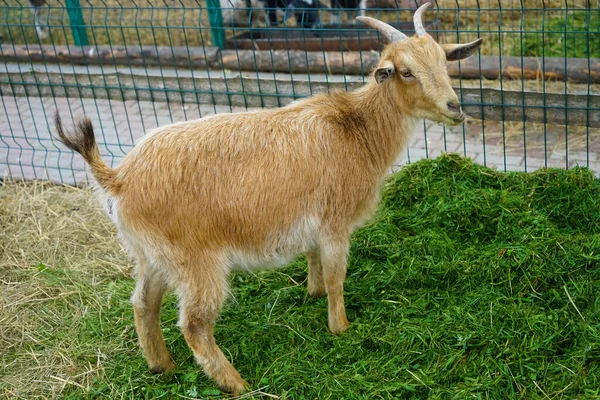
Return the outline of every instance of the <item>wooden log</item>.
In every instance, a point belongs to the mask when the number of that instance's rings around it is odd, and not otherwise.
[[[504,121],[533,122],[563,125],[575,125],[600,128],[600,96],[596,95],[578,94],[540,93],[502,90],[487,88],[482,89],[476,88],[461,88],[459,92],[463,108],[468,115],[474,118],[487,120]]]
[[[600,83],[600,59],[585,59],[567,58],[545,58],[545,60],[533,58],[485,56],[474,56],[457,63],[448,63],[448,73],[453,78],[474,79],[484,78],[493,80],[501,78],[513,79],[562,81],[566,80],[581,83]],[[272,51],[232,50],[223,50],[221,59],[223,67],[232,70],[270,72],[290,72],[362,75],[368,74],[377,64],[379,57],[378,52],[307,52],[292,50],[287,51],[279,50]]]
[[[228,69],[238,71],[311,73],[323,73],[331,75],[363,75],[377,65],[379,57],[378,52],[306,52],[299,50],[254,51],[250,50],[222,50],[221,55],[221,67]]]
[[[600,83],[600,59],[590,59],[574,58],[554,58],[548,57],[544,59],[538,58],[507,56],[500,57],[494,56],[474,56],[457,63],[449,63],[448,68],[449,74],[453,77],[461,77],[467,79],[478,79],[482,77],[493,80],[501,78],[514,79],[560,81],[568,81],[582,83]]]
[[[216,47],[126,46],[84,46],[19,45],[3,44],[0,47],[0,60],[20,62],[61,62],[73,64],[96,64],[177,67],[192,69],[203,68],[227,69],[237,71],[267,72],[322,73],[333,75],[367,75],[376,65],[380,55],[377,51],[348,52],[332,51],[307,52],[300,50],[224,50],[220,52]],[[477,79],[481,77],[494,80],[499,78],[512,79],[564,81],[599,84],[600,80],[600,59],[556,58],[525,58],[510,56],[501,57],[493,56],[474,56],[458,63],[449,63],[448,70],[451,77],[469,79]]]
[[[0,48],[0,60],[22,62],[60,62],[74,64],[90,64],[131,65],[137,66],[144,65],[153,66],[157,65],[193,68],[205,68],[216,61],[219,49],[215,47],[191,47],[147,46],[63,46],[41,45],[24,45],[2,44]]]

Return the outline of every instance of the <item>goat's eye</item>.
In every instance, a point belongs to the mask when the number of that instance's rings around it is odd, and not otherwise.
[[[413,75],[408,71],[401,71],[401,75],[406,78],[412,77]]]

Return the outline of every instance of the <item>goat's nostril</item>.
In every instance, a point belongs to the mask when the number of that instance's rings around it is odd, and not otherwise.
[[[452,111],[453,112],[460,112],[461,108],[460,105],[460,103],[452,101],[450,102],[448,102],[447,105],[448,110]]]

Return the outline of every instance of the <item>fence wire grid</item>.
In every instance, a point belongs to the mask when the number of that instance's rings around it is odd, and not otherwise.
[[[357,3],[354,9],[339,9],[339,1],[280,0],[280,7],[291,4],[295,7],[268,9],[266,3],[258,0],[86,0],[30,0],[0,0],[0,174],[15,179],[48,179],[62,183],[80,185],[89,182],[82,159],[51,139],[53,110],[60,109],[64,121],[86,115],[92,119],[104,159],[114,167],[146,131],[168,123],[199,118],[213,114],[283,106],[299,98],[329,90],[351,90],[363,84],[377,62],[383,43],[376,32],[357,23],[354,18],[360,13],[387,21],[409,35],[413,34],[412,15],[422,0],[371,0]],[[438,0],[425,14],[425,27],[440,43],[467,42],[482,36],[484,44],[478,55],[449,66],[449,73],[469,119],[463,126],[450,128],[423,121],[397,165],[446,152],[458,152],[478,162],[501,170],[530,171],[544,167],[568,168],[581,164],[600,174],[600,5],[598,1],[460,1]]]

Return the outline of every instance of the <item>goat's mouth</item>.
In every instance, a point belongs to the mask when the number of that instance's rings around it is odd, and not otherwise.
[[[443,117],[444,121],[439,121],[454,126],[462,124],[465,120],[466,119],[466,115],[463,111],[458,115],[452,116],[442,113],[441,114]]]

